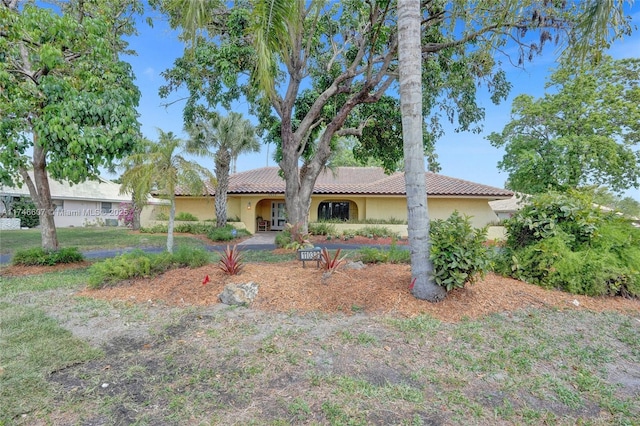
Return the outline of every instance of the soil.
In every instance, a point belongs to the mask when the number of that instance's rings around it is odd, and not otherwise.
[[[312,263],[304,267],[300,261],[280,263],[248,263],[237,276],[227,276],[214,264],[194,269],[185,268],[169,271],[159,276],[125,281],[115,286],[97,290],[83,289],[76,295],[108,300],[116,300],[137,303],[160,302],[165,305],[178,307],[216,305],[225,284],[254,282],[259,285],[258,296],[251,306],[255,310],[291,313],[326,312],[347,314],[365,312],[369,314],[408,317],[426,314],[447,322],[457,322],[466,318],[477,318],[494,313],[511,312],[529,307],[551,307],[561,309],[586,309],[596,311],[617,311],[623,313],[640,313],[640,300],[615,297],[592,297],[573,295],[565,292],[547,289],[490,273],[477,282],[451,292],[444,301],[436,304],[418,300],[410,294],[409,285],[411,278],[409,265],[389,264],[367,265],[362,270],[341,268],[329,275]],[[7,267],[2,270],[2,275],[16,275],[35,274],[68,268],[86,267],[87,263],[49,267]],[[210,281],[203,285],[206,275]]]

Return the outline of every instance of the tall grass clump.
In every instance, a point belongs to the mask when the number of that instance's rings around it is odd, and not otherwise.
[[[177,221],[196,221],[196,223],[199,219],[196,216],[189,212],[178,212],[180,213],[176,214],[175,219]]]
[[[45,250],[40,247],[35,248],[25,249],[16,251],[12,259],[12,263],[16,265],[35,266],[33,265],[44,266],[50,266],[58,264],[75,263],[84,261],[84,257],[77,247],[70,247],[52,251]]]
[[[127,279],[153,276],[174,268],[185,267],[195,268],[206,265],[210,260],[209,254],[202,249],[181,246],[177,248],[173,254],[166,252],[155,254],[146,253],[141,250],[137,250],[95,263],[89,269],[88,287],[93,288],[99,288]]]
[[[312,235],[319,235],[330,236],[338,234],[336,230],[335,224],[323,221],[324,222],[310,223],[308,227],[309,233]]]
[[[532,197],[526,206],[504,223],[509,235],[505,249],[497,264],[497,272],[528,282],[548,288],[556,288],[573,293],[593,296],[618,295],[629,297],[640,297],[640,229],[634,228],[629,221],[613,214],[603,212],[592,203],[590,196],[575,191],[566,194],[552,193]]]
[[[246,236],[251,234],[245,229],[237,229],[229,224],[224,227],[212,227],[206,234],[209,239],[213,241],[230,241],[241,236]]]

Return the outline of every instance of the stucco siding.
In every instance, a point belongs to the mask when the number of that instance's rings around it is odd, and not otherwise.
[[[428,200],[429,216],[431,220],[438,219],[447,219],[455,210],[470,217],[472,226],[479,228],[498,221],[497,217],[489,205],[487,199],[442,199],[434,198]]]
[[[214,197],[176,197],[176,214],[183,212],[192,214],[202,221],[215,218],[215,210]],[[167,215],[169,211],[168,205],[166,208]]]

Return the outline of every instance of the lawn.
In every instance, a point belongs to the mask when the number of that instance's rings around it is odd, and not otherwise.
[[[58,228],[57,233],[60,247],[77,247],[82,251],[109,249],[117,249],[131,247],[162,247],[166,245],[166,234],[151,234],[134,232],[122,227],[84,227],[80,228]],[[10,254],[19,249],[26,249],[41,246],[41,236],[39,228],[29,230],[4,231],[0,232],[0,254]],[[205,243],[195,237],[178,235],[174,237],[176,245],[187,245],[197,247],[203,247]]]
[[[83,269],[20,277],[0,277],[0,425],[19,424],[207,424],[278,425],[301,424],[336,425],[508,424],[552,424],[635,425],[640,417],[640,316],[582,310],[536,309],[530,308],[448,323],[426,315],[408,318],[366,314],[357,310],[343,314],[279,312],[221,306],[170,306],[160,300],[101,300],[73,295],[85,287],[87,271]],[[331,293],[334,282],[325,289]]]

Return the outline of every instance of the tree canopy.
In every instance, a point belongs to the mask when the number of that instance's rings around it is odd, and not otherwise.
[[[108,167],[117,159],[132,151],[139,139],[139,126],[136,109],[140,97],[130,65],[117,56],[128,51],[123,36],[133,34],[135,30],[133,15],[142,10],[137,0],[93,1],[70,1],[54,5],[43,2],[20,2],[14,0],[0,2],[0,141],[0,183],[26,185],[41,214],[43,248],[56,250],[58,246],[53,219],[48,177],[78,183],[98,175],[100,167]],[[32,169],[34,173],[34,182],[26,172]]]
[[[640,186],[640,108],[640,59],[615,60],[606,56],[599,62],[577,67],[575,63],[566,62],[552,74],[546,86],[549,91],[541,98],[536,99],[528,95],[521,95],[515,98],[512,108],[512,121],[506,125],[501,133],[492,133],[488,138],[495,147],[505,147],[505,154],[498,167],[509,173],[507,185],[510,189],[528,193],[541,193],[549,190],[564,191],[590,185],[604,185],[616,192]]]
[[[181,154],[185,147],[185,142],[180,139],[172,132],[165,132],[158,128],[159,139],[157,143],[146,141],[143,150],[130,156],[126,165],[126,169],[121,177],[121,193],[147,194],[151,189],[170,201],[170,211],[167,238],[167,251],[171,253],[173,249],[173,234],[175,215],[175,195],[177,186],[191,193],[204,193],[205,183],[213,181],[213,177],[207,169],[194,162],[185,159]]]
[[[255,135],[255,130],[252,124],[240,114],[236,112],[230,112],[226,117],[218,114],[210,114],[206,117],[198,117],[188,129],[190,137],[186,145],[187,151],[203,156],[213,157],[216,180],[215,193],[216,227],[224,227],[227,223],[227,193],[231,168],[240,154],[248,152],[259,152],[260,145]]]
[[[178,87],[187,87],[188,93],[184,119],[192,119],[199,108],[226,106],[234,99],[245,95],[263,127],[280,149],[279,163],[286,180],[287,213],[290,221],[306,223],[310,193],[316,178],[330,157],[335,137],[353,135],[364,141],[367,126],[384,123],[387,130],[392,128],[366,110],[394,92],[397,101],[397,12],[395,2],[302,2],[298,0],[242,1],[230,5],[220,2],[202,2],[195,0],[158,0],[153,3],[169,15],[171,25],[184,28],[183,37],[187,44],[184,55],[164,74],[168,82],[161,92],[165,97]],[[483,83],[496,103],[504,98],[511,87],[495,54],[510,42],[516,47],[513,62],[520,63],[536,56],[547,42],[568,42],[584,11],[593,3],[571,4],[532,0],[524,2],[482,2],[451,1],[444,5],[436,1],[422,3],[423,19],[421,29],[423,76],[423,115],[429,118],[424,140],[432,144],[442,131],[442,120],[456,121],[458,130],[478,131],[485,112],[476,102],[478,86]],[[369,152],[400,156],[398,133],[389,138],[389,149],[379,146]],[[623,20],[615,24],[617,30],[629,25]],[[392,105],[381,103],[383,114]]]

